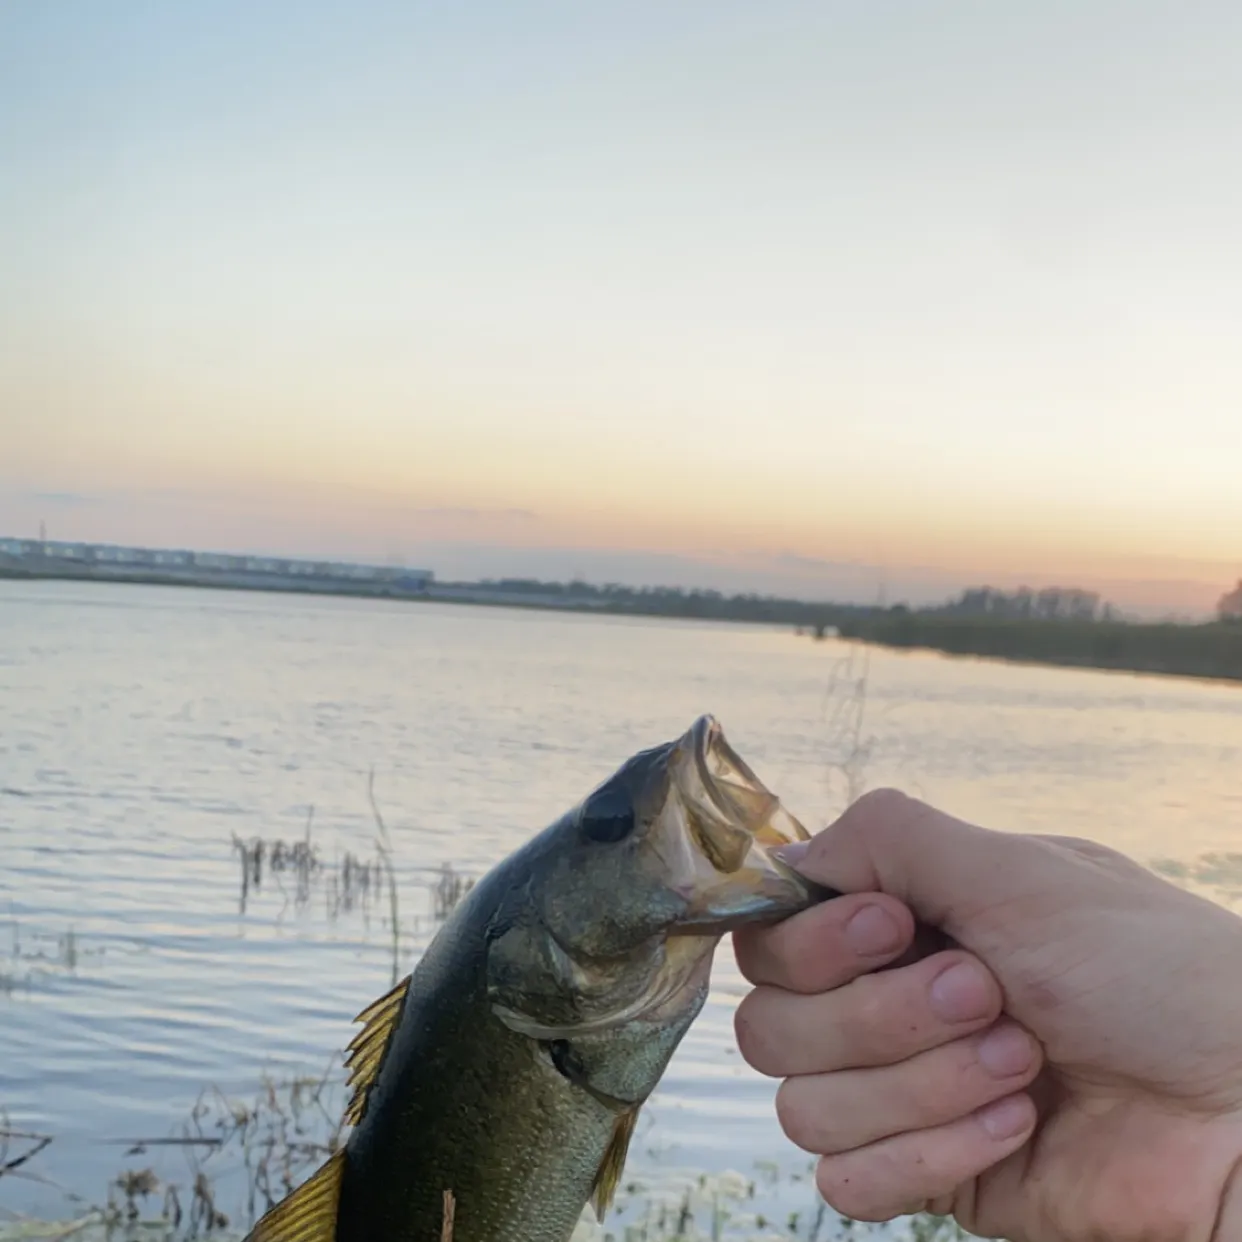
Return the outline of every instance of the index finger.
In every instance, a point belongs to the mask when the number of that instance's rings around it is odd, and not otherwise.
[[[915,929],[913,914],[898,899],[881,893],[855,893],[827,900],[772,927],[739,929],[733,937],[735,955],[742,974],[754,985],[770,985],[800,993],[816,993],[829,990],[898,959],[912,945]]]

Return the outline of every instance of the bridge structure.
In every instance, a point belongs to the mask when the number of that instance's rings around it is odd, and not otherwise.
[[[434,582],[433,571],[394,565],[377,565],[349,562],[93,543],[0,537],[0,576],[32,578],[68,578],[275,590],[394,595],[425,594]]]

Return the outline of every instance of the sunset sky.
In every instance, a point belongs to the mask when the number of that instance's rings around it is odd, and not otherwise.
[[[974,581],[1086,584],[1145,611],[1206,609],[1242,571],[1242,7],[1234,1],[974,3],[475,3],[140,3],[130,0],[9,0],[0,7],[0,533],[68,538],[407,560],[448,577],[511,573],[670,582],[856,598],[933,599]]]

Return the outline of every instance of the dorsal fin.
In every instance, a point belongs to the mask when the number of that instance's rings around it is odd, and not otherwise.
[[[353,1092],[345,1113],[346,1124],[357,1125],[364,1115],[369,1092],[376,1079],[393,1032],[399,1020],[410,981],[408,976],[386,994],[363,1010],[354,1020],[365,1025],[348,1046],[345,1060],[349,1070],[346,1086],[353,1086]]]
[[[334,1242],[345,1154],[343,1149],[338,1151],[321,1166],[314,1175],[264,1215],[246,1238],[244,1242]]]
[[[630,1143],[634,1133],[639,1113],[639,1107],[635,1107],[618,1116],[594,1182],[590,1201],[595,1211],[597,1219],[602,1223],[605,1213],[611,1205],[624,1168]]]

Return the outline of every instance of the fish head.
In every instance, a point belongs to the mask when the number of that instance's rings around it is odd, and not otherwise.
[[[515,891],[489,945],[489,989],[494,1010],[512,1027],[539,1039],[558,1039],[616,1027],[631,1021],[661,1022],[697,1009],[705,996],[713,949],[724,934],[749,923],[778,920],[810,906],[828,895],[775,856],[774,849],[810,835],[732,748],[715,718],[703,715],[676,741],[638,753],[532,844],[523,882]]]

